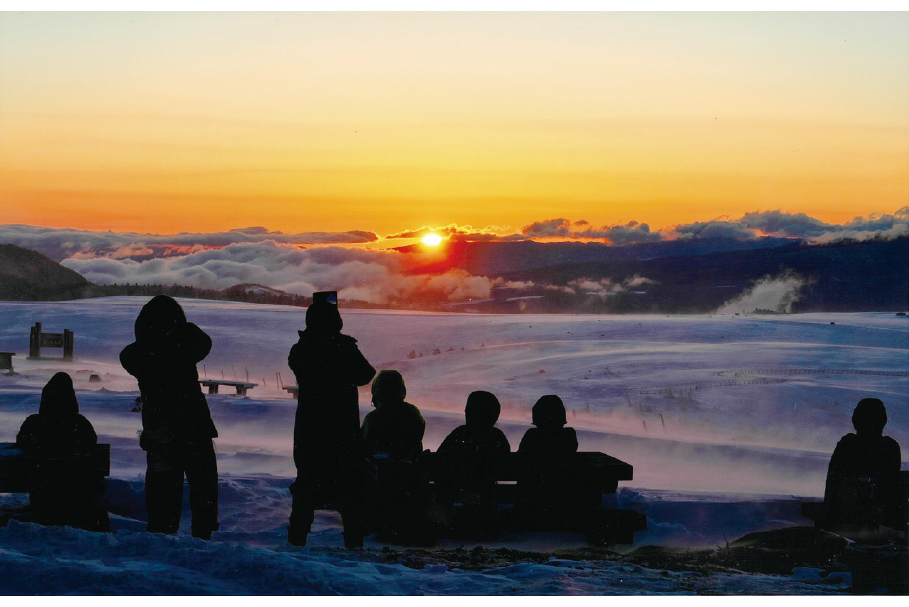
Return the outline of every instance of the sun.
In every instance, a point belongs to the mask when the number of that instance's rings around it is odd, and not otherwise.
[[[440,245],[443,239],[440,235],[436,233],[430,232],[422,237],[421,241],[425,246],[434,248]]]

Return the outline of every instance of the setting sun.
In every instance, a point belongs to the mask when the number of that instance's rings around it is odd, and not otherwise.
[[[428,233],[422,237],[421,242],[425,245],[429,247],[436,247],[440,245],[443,239],[439,234],[433,233]]]

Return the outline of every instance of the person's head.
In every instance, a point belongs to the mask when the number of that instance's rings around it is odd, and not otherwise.
[[[473,391],[468,397],[465,408],[465,417],[467,426],[474,426],[493,427],[500,415],[501,407],[497,397],[488,391]]]
[[[881,400],[874,398],[865,398],[860,401],[855,408],[852,417],[852,422],[856,432],[860,435],[881,435],[884,428],[888,420],[885,406]]]
[[[334,333],[339,333],[343,327],[343,323],[337,305],[323,301],[316,301],[307,308],[305,320],[307,329],[315,332]]]
[[[373,405],[378,408],[386,404],[390,404],[403,402],[406,396],[406,388],[401,373],[395,370],[384,370],[379,372],[372,384],[371,388]]]
[[[186,317],[179,303],[171,297],[164,295],[159,295],[154,297],[143,306],[135,322],[134,330],[136,338],[141,341],[145,340],[156,339],[169,334],[187,322]]]
[[[538,399],[532,409],[532,423],[539,428],[552,429],[558,428],[564,426],[567,422],[566,410],[562,401],[557,395],[544,395]]]
[[[57,372],[43,388],[39,408],[39,415],[57,417],[78,414],[78,405],[71,376],[64,372]]]

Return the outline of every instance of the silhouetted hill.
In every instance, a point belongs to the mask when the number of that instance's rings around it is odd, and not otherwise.
[[[773,237],[763,237],[750,241],[741,241],[729,238],[681,240],[613,246],[598,242],[550,242],[544,243],[529,241],[507,242],[477,242],[451,241],[446,246],[443,259],[436,263],[419,267],[413,271],[431,273],[457,267],[475,275],[500,275],[504,273],[556,266],[561,264],[629,261],[668,257],[696,256],[714,252],[730,252],[770,248],[790,244],[793,240]],[[407,253],[424,251],[423,245],[416,244],[395,248],[400,252]]]
[[[748,251],[717,252],[703,255],[681,256],[644,260],[617,260],[559,264],[544,268],[499,274],[503,279],[559,287],[584,279],[592,281],[608,279],[613,283],[621,283],[640,275],[655,282],[619,292],[604,298],[540,289],[535,300],[517,298],[518,293],[502,289],[490,306],[502,311],[511,308],[539,311],[644,312],[689,313],[710,312],[743,293],[758,280],[766,276],[779,277],[792,272],[806,281],[801,299],[793,305],[793,312],[826,311],[905,311],[909,305],[909,238],[904,237],[889,241],[846,242],[826,245],[810,245],[799,243]],[[519,293],[526,297],[530,294],[526,290]]]
[[[64,267],[40,253],[11,244],[0,244],[0,299],[16,301],[41,300],[62,300],[79,298],[89,296],[95,286],[78,273]]]

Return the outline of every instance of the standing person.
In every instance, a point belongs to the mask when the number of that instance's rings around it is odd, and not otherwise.
[[[24,452],[34,454],[44,459],[36,469],[29,500],[37,523],[51,525],[66,525],[91,530],[107,530],[109,523],[108,515],[102,500],[104,488],[104,475],[79,465],[77,459],[90,457],[97,443],[97,436],[90,422],[80,413],[72,380],[67,373],[57,372],[43,388],[38,413],[27,417],[16,436],[16,443]]]
[[[137,378],[142,398],[142,427],[140,445],[147,455],[146,491],[147,531],[170,534],[178,532],[181,517],[184,473],[189,486],[192,517],[192,536],[210,540],[212,532],[218,529],[218,473],[213,441],[218,435],[198,379],[196,365],[208,355],[212,346],[211,338],[196,325],[187,321],[181,306],[171,297],[158,295],[144,305],[135,322],[136,341],[128,345],[120,354],[121,364],[129,373]]]
[[[361,547],[364,534],[360,501],[364,469],[357,387],[368,384],[375,374],[375,370],[360,353],[355,339],[341,333],[343,323],[337,307],[337,294],[333,292],[321,292],[313,294],[313,302],[306,311],[306,329],[299,332],[299,340],[291,349],[287,363],[297,378],[298,400],[294,429],[294,460],[298,476],[291,486],[292,508],[288,529],[288,540],[293,545],[304,546],[314,518],[314,509],[328,506],[340,512],[343,517],[345,546],[349,548]]]

